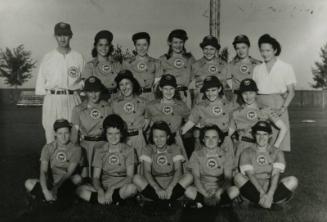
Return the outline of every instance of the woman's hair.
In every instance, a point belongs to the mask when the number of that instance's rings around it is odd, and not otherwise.
[[[209,130],[215,130],[217,133],[219,137],[219,139],[218,146],[222,146],[221,145],[224,141],[225,137],[225,133],[222,132],[220,128],[216,125],[207,125],[200,129],[200,142],[202,145],[206,145],[204,143],[204,139],[205,133]]]
[[[121,70],[118,74],[115,79],[117,86],[117,90],[121,90],[120,89],[119,83],[124,79],[128,79],[132,83],[133,87],[133,95],[140,95],[141,93],[141,87],[139,83],[136,78],[135,78],[130,70]]]
[[[108,115],[103,122],[103,139],[104,137],[107,141],[106,135],[108,127],[109,128],[116,128],[120,130],[121,137],[121,141],[119,142],[126,142],[127,134],[127,125],[126,123],[119,115],[115,114],[110,114],[112,115]]]
[[[160,87],[159,84],[156,88],[155,93],[155,98],[160,99],[164,98],[163,97],[163,94],[161,90],[160,91]],[[175,87],[175,91],[174,96],[173,98],[177,100],[181,100],[181,98],[180,94]],[[165,86],[161,87],[162,88]]]
[[[262,44],[267,43],[271,45],[274,50],[276,50],[275,56],[279,56],[281,52],[281,46],[279,42],[274,38],[272,37],[268,34],[265,34],[263,35],[259,38],[258,43],[259,48],[260,48]]]
[[[96,34],[94,42],[92,51],[91,53],[93,58],[97,57],[98,53],[96,47],[96,46],[100,40],[101,39],[106,39],[108,42],[109,46],[109,50],[106,56],[107,57],[112,54],[114,50],[114,46],[112,44],[112,40],[113,36],[112,36],[111,32],[103,30],[104,31],[101,31]]]
[[[155,121],[150,130],[149,136],[149,140],[148,140],[150,144],[154,144],[153,137],[153,131],[156,130],[160,130],[165,131],[168,137],[167,144],[167,145],[171,145],[171,144],[175,143],[175,137],[172,133],[169,126],[168,125],[165,121]]]

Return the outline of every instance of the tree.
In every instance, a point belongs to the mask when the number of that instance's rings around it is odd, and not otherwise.
[[[315,62],[315,66],[316,67],[312,68],[313,80],[316,82],[313,84],[311,84],[313,88],[316,88],[327,89],[327,44],[325,44],[321,49],[320,58],[321,56],[322,60],[321,62]]]

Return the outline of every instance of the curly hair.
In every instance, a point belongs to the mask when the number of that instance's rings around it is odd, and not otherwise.
[[[226,135],[225,134],[217,125],[207,125],[200,129],[200,143],[203,145],[205,145],[203,140],[204,140],[205,133],[209,130],[215,130],[217,133],[219,137],[220,142],[219,140],[218,146],[222,146],[221,145],[224,141]]]
[[[154,122],[150,130],[148,141],[149,141],[149,144],[154,144],[153,137],[153,131],[156,130],[160,130],[165,131],[167,136],[168,136],[167,145],[171,145],[171,144],[175,143],[175,137],[172,133],[168,124],[164,121],[158,121]]]
[[[109,128],[114,128],[119,129],[119,130],[121,134],[121,141],[119,142],[126,142],[128,132],[127,131],[127,125],[126,123],[119,115],[115,114],[111,114],[106,117],[103,122],[103,131],[102,133],[104,138],[107,140],[106,135],[108,127]]]

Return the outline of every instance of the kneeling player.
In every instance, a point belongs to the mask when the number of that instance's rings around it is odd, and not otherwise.
[[[182,164],[185,160],[181,150],[177,145],[173,144],[174,139],[167,123],[163,121],[157,121],[152,126],[150,131],[149,144],[146,148],[143,149],[140,159],[144,165],[144,175],[136,175],[134,178],[134,182],[143,196],[152,200],[157,201],[162,200],[159,202],[170,204],[170,201],[175,201],[184,194],[186,187],[192,183],[192,176],[182,176],[183,172]]]
[[[262,208],[271,208],[272,204],[276,204],[284,202],[290,199],[298,184],[298,180],[293,176],[286,177],[279,181],[280,175],[285,169],[285,161],[283,152],[279,149],[268,144],[272,136],[272,129],[270,124],[265,121],[259,121],[252,127],[252,132],[255,139],[256,143],[243,151],[240,157],[240,169],[241,173],[237,174],[234,179],[235,183],[239,188],[242,195],[249,200],[260,205]]]
[[[40,159],[41,163],[40,168],[40,179],[27,179],[25,182],[25,187],[31,195],[33,199],[44,200],[48,202],[54,201],[58,199],[63,200],[74,196],[76,185],[81,182],[81,177],[75,173],[80,162],[81,158],[81,148],[70,141],[71,129],[71,125],[66,119],[60,119],[55,121],[54,125],[55,137],[55,141],[45,145],[42,150]]]
[[[232,200],[239,195],[239,190],[231,184],[232,180],[233,156],[233,151],[227,147],[221,146],[223,143],[223,132],[215,125],[203,127],[200,132],[200,140],[203,148],[194,151],[190,159],[189,165],[192,170],[192,174],[194,179],[194,186],[192,186],[187,189],[186,196],[196,202],[196,207],[200,208],[204,205],[211,206],[231,204]]]
[[[107,116],[103,123],[103,128],[107,141],[101,144],[97,147],[92,165],[94,169],[93,176],[93,186],[83,185],[77,189],[77,194],[86,201],[89,201],[93,203],[108,204],[114,203],[115,204],[119,204],[123,203],[123,200],[136,194],[137,191],[135,185],[132,184],[132,180],[134,175],[135,159],[136,154],[134,149],[125,143],[127,135],[127,129],[126,124],[121,117],[115,114]]]

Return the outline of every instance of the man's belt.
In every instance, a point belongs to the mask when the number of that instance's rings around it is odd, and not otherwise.
[[[149,88],[142,87],[141,90],[142,93],[148,93],[152,92],[152,88],[151,87]]]
[[[49,93],[55,95],[70,95],[74,94],[76,90],[62,89],[58,90],[48,90]]]
[[[188,89],[188,87],[184,86],[177,86],[176,90],[179,91],[187,91]]]
[[[244,136],[242,136],[241,139],[241,141],[252,143],[255,143],[255,139],[253,138],[248,137]]]
[[[139,135],[139,131],[137,130],[133,131],[129,131],[127,134],[128,137]]]
[[[83,139],[87,141],[104,141],[104,138],[101,136],[84,136]]]

